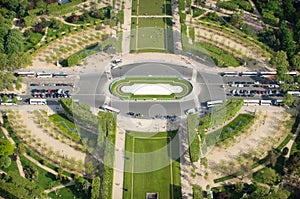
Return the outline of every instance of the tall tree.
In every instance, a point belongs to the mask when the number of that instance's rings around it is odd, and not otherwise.
[[[296,46],[294,41],[293,39],[293,35],[292,31],[288,28],[286,26],[285,22],[282,22],[280,26],[281,32],[281,41],[282,49],[287,52],[287,56],[290,58],[294,55],[296,50]]]
[[[13,145],[7,140],[0,139],[0,156],[8,156],[13,154],[14,152],[14,145]]]
[[[8,34],[6,40],[5,45],[5,49],[8,56],[10,56],[15,53],[18,53],[23,51],[23,45],[24,39],[23,35],[19,29],[11,29]]]
[[[270,61],[270,63],[273,67],[277,68],[278,66],[287,67],[289,64],[287,60],[287,53],[281,50],[276,52],[275,52]]]

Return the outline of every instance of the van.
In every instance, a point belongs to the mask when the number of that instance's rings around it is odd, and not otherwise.
[[[122,62],[122,60],[120,59],[115,59],[111,61],[113,62],[111,63],[117,64]]]

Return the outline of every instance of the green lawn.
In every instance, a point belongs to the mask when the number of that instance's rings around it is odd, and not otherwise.
[[[38,176],[37,183],[42,187],[45,189],[49,189],[50,188],[61,184],[61,182],[57,180],[56,181],[55,175],[52,174],[37,166],[23,156],[20,156],[20,158],[23,168],[25,168],[27,166],[34,166],[38,171]]]
[[[49,193],[48,196],[52,198],[53,199],[83,199],[87,198],[87,194],[86,196],[83,191],[80,193],[76,192],[76,190],[75,186],[70,186],[68,187],[62,188],[55,192],[55,191]]]
[[[116,81],[110,85],[110,91],[115,95],[121,98],[130,100],[141,99],[145,99],[143,100],[150,99],[173,100],[180,99],[184,97],[189,94],[192,90],[192,85],[187,81],[186,80],[174,77],[126,77],[126,78]],[[180,86],[183,90],[178,93],[173,93],[169,95],[136,95],[133,93],[126,93],[122,91],[122,87],[127,86],[131,86],[135,84],[151,84],[149,85],[158,84],[168,84],[174,86]]]
[[[246,131],[247,127],[253,123],[255,116],[248,114],[239,114],[235,119],[228,124],[222,128],[217,130],[214,132],[207,134],[206,137],[205,136],[207,146],[211,146],[217,143],[221,142],[238,134],[243,133],[243,131]]]
[[[54,114],[50,116],[49,117],[50,121],[51,121],[68,136],[78,141],[80,140],[80,129],[72,122],[67,119],[65,115],[61,114]]]
[[[149,133],[127,132],[126,137],[126,150],[125,171],[129,171],[124,173],[124,186],[123,199],[134,198],[145,198],[147,193],[158,193],[160,198],[181,198],[180,177],[179,147],[179,142],[175,132]]]
[[[163,50],[167,52],[173,52],[173,43],[172,22],[171,18],[141,18],[143,17],[135,18],[133,16],[132,21],[131,46],[131,51],[136,51],[148,49],[149,50]]]
[[[133,0],[132,3],[132,15],[167,15],[165,14],[170,15],[172,14],[171,9],[171,0],[150,0],[152,1],[146,0]]]

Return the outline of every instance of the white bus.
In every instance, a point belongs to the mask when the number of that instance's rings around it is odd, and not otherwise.
[[[37,73],[36,76],[38,78],[52,78],[53,77],[52,73],[45,73],[41,72],[43,73]]]
[[[102,105],[104,106],[98,107],[101,109],[109,112],[113,112],[119,114],[120,112],[121,111],[117,109],[106,105]]]
[[[258,72],[251,72],[245,71],[247,72],[242,72],[241,71],[240,76],[257,76],[258,74]]]
[[[223,100],[217,100],[213,101],[207,101],[206,104],[207,108],[213,107],[219,105],[223,103]]]
[[[272,100],[260,100],[260,105],[272,105]]]
[[[300,96],[300,91],[287,91],[287,95],[288,94],[295,96]]]
[[[68,76],[68,74],[63,72],[64,73],[53,73],[53,75],[52,73],[53,77],[60,78],[67,78]]]
[[[260,100],[246,99],[244,99],[244,105],[259,105],[260,104]]]
[[[30,105],[47,105],[47,100],[45,99],[30,99],[29,102]]]
[[[19,71],[21,72],[17,72],[17,76],[26,77],[33,77],[37,74],[35,72],[31,71]]]

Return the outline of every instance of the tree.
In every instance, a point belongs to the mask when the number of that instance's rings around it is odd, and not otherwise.
[[[0,139],[0,156],[9,156],[13,154],[14,152],[14,145],[9,142],[8,140],[4,139]]]
[[[291,64],[292,64],[291,68],[299,71],[300,69],[300,56],[298,55],[294,55],[292,59],[291,60]]]
[[[266,187],[257,185],[253,185],[255,186],[255,191],[250,194],[249,199],[252,199],[263,198],[268,195],[269,191],[270,190]]]
[[[259,174],[261,181],[262,179],[262,182],[270,185],[274,185],[277,181],[279,177],[275,170],[271,168],[267,168],[266,166],[266,168],[260,171],[259,170],[258,176]]]
[[[10,56],[15,53],[18,53],[23,51],[23,45],[24,39],[23,35],[19,29],[11,29],[8,33],[5,44],[5,50],[8,56]]]
[[[267,199],[288,199],[290,195],[290,192],[288,190],[282,189],[283,190],[278,189],[280,190],[276,190],[269,194],[266,198]]]
[[[67,59],[67,65],[69,66],[73,66],[77,64],[79,64],[80,60],[80,57],[76,54],[72,55]]]
[[[244,187],[244,183],[242,182],[237,182],[236,184],[235,182],[234,188],[235,186],[235,191],[239,193],[240,192],[242,191]]]
[[[100,179],[99,177],[95,177],[92,181],[92,186],[91,195],[91,199],[98,199],[100,196]]]
[[[231,24],[236,27],[238,28],[242,27],[243,23],[242,17],[242,13],[235,13],[231,16],[230,20]]]
[[[274,167],[276,163],[276,159],[277,161],[276,155],[273,150],[269,150],[271,151],[268,151],[267,159],[269,163],[269,165],[270,163],[272,167]]]
[[[24,169],[24,171],[25,177],[31,181],[36,181],[38,177],[38,170],[33,166],[26,166]]]
[[[1,169],[6,168],[8,168],[11,164],[11,158],[7,156],[4,156],[0,158],[0,167]]]
[[[281,31],[281,41],[282,49],[287,52],[287,55],[290,59],[294,55],[296,50],[296,46],[293,39],[293,35],[292,31],[288,28],[287,28],[285,23],[283,22],[282,22],[280,27]]]
[[[86,168],[86,173],[91,176],[93,175],[94,171],[94,167],[92,162],[90,160],[88,163],[87,161]]]
[[[298,173],[300,173],[300,151],[297,151],[297,152],[291,155],[288,160],[286,165],[289,173],[293,174]]]
[[[280,66],[281,67],[288,67],[289,64],[287,60],[287,56],[286,52],[285,52],[281,50],[276,52],[275,52],[270,61],[270,64],[274,67],[276,68]]]
[[[284,105],[289,106],[287,107],[292,107],[296,104],[296,100],[294,98],[291,94],[286,93],[284,96],[283,101]]]
[[[7,69],[8,62],[8,58],[6,54],[4,53],[0,53],[0,61],[1,65],[0,66],[0,70],[4,70]]]

